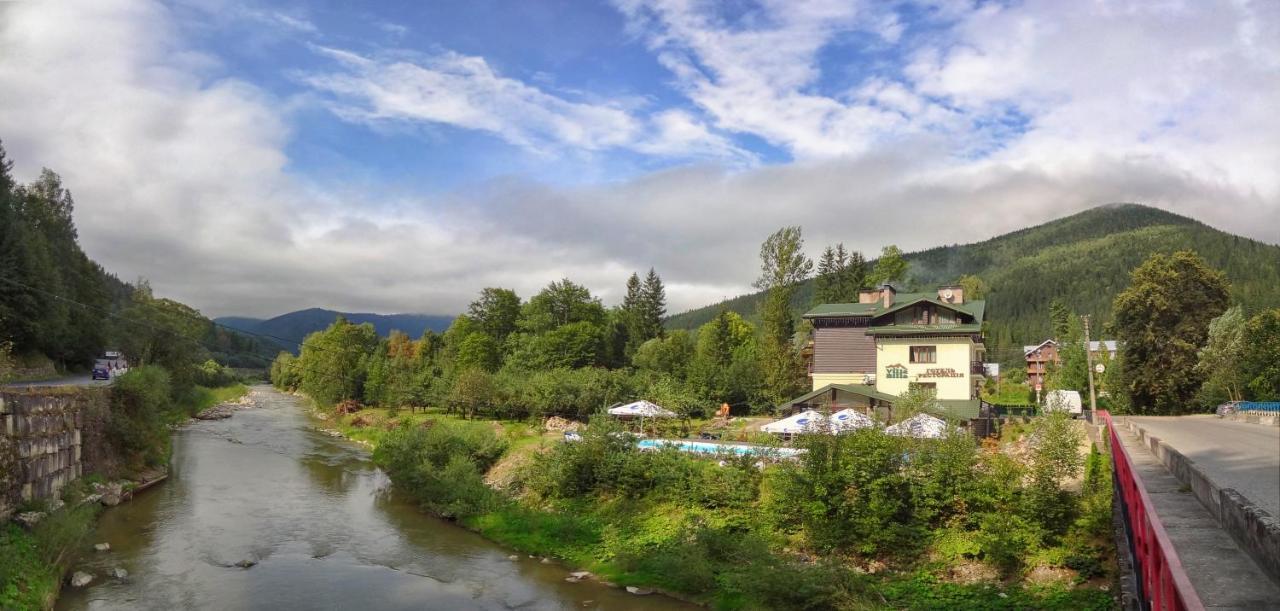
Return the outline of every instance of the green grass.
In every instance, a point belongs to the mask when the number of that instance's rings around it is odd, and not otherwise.
[[[12,523],[0,526],[0,609],[37,609],[50,608],[58,593],[63,572],[92,529],[100,507],[97,503],[75,506],[69,503],[66,508],[50,514],[29,532]],[[90,478],[82,478],[69,484],[63,496],[67,501],[76,501],[83,496]]]
[[[197,386],[179,403],[184,414],[193,415],[221,403],[236,400],[248,393],[248,387],[240,382],[224,387],[212,388]]]
[[[877,589],[892,608],[927,611],[1054,609],[1069,609],[1073,611],[1101,611],[1113,609],[1116,605],[1110,592],[1093,589],[1074,589],[1059,585],[1035,586],[1001,586],[997,584],[958,584],[941,581],[924,571],[906,577],[890,578]]]
[[[0,609],[38,609],[47,607],[57,594],[58,590],[60,571],[45,560],[34,536],[16,525],[11,523],[0,527],[0,593]]]

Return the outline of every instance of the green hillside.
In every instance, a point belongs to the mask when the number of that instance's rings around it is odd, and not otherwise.
[[[1060,297],[1077,313],[1090,314],[1103,325],[1110,320],[1110,307],[1115,295],[1127,285],[1130,271],[1153,253],[1189,249],[1197,252],[1211,265],[1225,272],[1231,282],[1232,298],[1250,311],[1280,304],[1280,247],[1223,232],[1192,219],[1150,207],[1133,204],[1113,204],[972,244],[940,247],[905,255],[911,266],[906,289],[917,289],[952,282],[964,274],[977,275],[988,283],[989,352],[1003,363],[1020,362],[1022,345],[1037,343],[1049,334],[1048,309],[1051,300]],[[749,294],[670,317],[667,321],[668,328],[694,328],[709,320],[723,307],[754,318],[760,294]],[[798,310],[807,309],[812,299],[812,280],[799,290],[795,302]]]
[[[245,317],[223,317],[215,319],[216,323],[234,329],[258,335],[262,341],[274,341],[284,349],[296,352],[306,336],[313,332],[326,329],[339,315],[356,324],[371,323],[378,334],[385,337],[393,330],[401,331],[414,338],[418,338],[428,329],[442,333],[451,323],[454,317],[446,315],[348,313],[316,308],[310,308],[263,320]]]

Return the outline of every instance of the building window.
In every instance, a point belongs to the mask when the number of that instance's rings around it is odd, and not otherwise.
[[[937,392],[937,383],[928,383],[914,382],[909,384],[909,387],[912,388],[932,392],[936,398]]]
[[[910,363],[936,363],[936,346],[910,346]]]

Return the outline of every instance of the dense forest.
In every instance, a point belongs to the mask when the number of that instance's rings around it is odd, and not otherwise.
[[[1128,285],[1130,272],[1153,254],[1192,249],[1214,268],[1226,272],[1231,299],[1249,315],[1280,303],[1280,247],[1219,231],[1195,220],[1150,207],[1133,204],[1100,206],[1068,217],[973,244],[941,247],[903,255],[910,265],[904,288],[914,289],[955,282],[964,275],[977,276],[987,285],[988,352],[1001,362],[1012,366],[1022,362],[1022,345],[1035,344],[1051,336],[1049,306],[1055,299],[1063,301],[1071,311],[1092,316],[1094,321],[1110,322],[1113,299]],[[722,309],[738,312],[750,321],[756,317],[763,293],[754,293],[669,317],[665,322],[668,329],[693,329],[711,319]],[[800,285],[792,299],[799,313],[813,302],[813,280]]]
[[[120,348],[136,363],[145,359],[145,353],[129,354],[129,349],[142,350],[142,339],[154,334],[191,345],[192,359],[212,359],[226,366],[265,367],[275,351],[254,338],[219,327],[186,305],[152,296],[144,280],[130,285],[107,272],[82,251],[73,219],[74,199],[55,172],[46,168],[31,184],[18,184],[11,174],[12,164],[0,145],[0,347],[4,356],[12,355],[18,365],[53,362],[60,370],[84,370],[107,348]]]
[[[454,317],[447,315],[351,313],[317,308],[309,308],[266,319],[232,316],[215,318],[214,322],[225,327],[254,334],[260,339],[278,344],[280,348],[296,352],[307,335],[326,328],[339,316],[355,324],[371,323],[379,336],[387,337],[393,330],[402,332],[412,337],[418,337],[428,330],[442,332],[448,328]]]

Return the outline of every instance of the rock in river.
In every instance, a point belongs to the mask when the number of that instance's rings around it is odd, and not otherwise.
[[[634,595],[649,595],[653,593],[653,590],[634,586],[627,586],[626,591]]]
[[[94,579],[93,575],[82,571],[78,571],[73,574],[70,582],[71,586],[77,588],[86,586]]]

